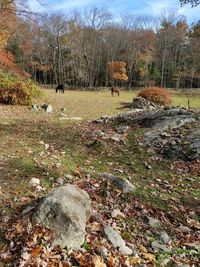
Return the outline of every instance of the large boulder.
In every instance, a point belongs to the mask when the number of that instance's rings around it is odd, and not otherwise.
[[[36,223],[47,227],[54,231],[54,236],[53,245],[59,245],[64,248],[70,249],[70,248],[74,249],[79,248],[84,243],[85,235],[85,231],[86,223],[92,213],[91,205],[91,201],[89,196],[86,192],[74,185],[68,185],[59,187],[51,192],[44,200],[41,205],[39,209],[34,215],[34,219]]]
[[[147,112],[139,115],[132,118],[132,122],[134,122],[142,126],[143,127],[149,127],[158,130],[163,130],[175,128],[178,128],[188,123],[190,123],[196,121],[196,117],[193,113],[186,110],[182,108],[174,108],[166,110],[164,109],[160,109],[152,111]]]

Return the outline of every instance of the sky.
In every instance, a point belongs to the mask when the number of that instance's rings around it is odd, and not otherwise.
[[[45,6],[42,10],[62,11],[62,13],[68,13],[74,9],[78,9],[83,10],[94,7],[105,7],[115,15],[116,17],[122,14],[129,13],[140,15],[144,15],[158,16],[165,11],[172,10],[176,11],[178,15],[182,15],[186,16],[188,23],[192,23],[192,22],[200,20],[200,5],[194,8],[193,9],[190,5],[186,5],[180,8],[180,4],[178,0],[119,0],[38,0],[45,2]],[[41,11],[41,7],[36,0],[28,0],[31,7],[33,9],[36,11]]]

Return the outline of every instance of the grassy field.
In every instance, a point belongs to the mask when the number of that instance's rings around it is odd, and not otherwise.
[[[114,114],[122,112],[127,104],[131,103],[134,97],[136,97],[139,91],[127,91],[121,92],[120,96],[111,97],[110,91],[97,91],[93,92],[87,91],[66,91],[65,94],[55,94],[54,89],[43,89],[46,97],[46,102],[50,103],[54,108],[56,116],[60,113],[60,108],[66,108],[66,112],[63,112],[68,116],[77,116],[81,117],[85,119],[94,119],[106,114]],[[187,107],[187,103],[188,99],[186,93],[172,91],[172,105],[179,105]],[[193,92],[190,96],[191,107],[196,108],[200,107],[200,92]],[[41,100],[44,101],[45,97]]]

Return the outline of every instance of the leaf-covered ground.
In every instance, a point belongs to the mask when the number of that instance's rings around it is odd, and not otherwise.
[[[119,97],[111,97],[109,92],[67,92],[63,95],[46,90],[46,99],[53,107],[53,113],[48,114],[43,111],[35,111],[26,107],[0,106],[0,239],[1,261],[2,266],[20,266],[156,266],[199,266],[200,220],[200,162],[167,161],[139,144],[145,130],[132,125],[128,132],[122,135],[119,142],[116,137],[116,125],[101,125],[90,122],[84,119],[94,119],[102,115],[120,112],[124,103],[131,102],[134,94],[130,93],[124,93]],[[67,253],[59,248],[50,249],[51,234],[48,229],[33,226],[29,220],[31,213],[22,218],[22,212],[28,207],[36,207],[38,199],[60,183],[60,177],[63,181],[78,185],[89,193],[95,211],[87,226],[86,240],[81,251],[71,251]],[[111,225],[122,237],[133,250],[133,254],[129,256],[124,256],[107,241],[102,233],[102,227],[106,224]],[[99,173],[106,173],[122,176],[130,181],[138,187],[134,194],[125,195],[104,178],[100,178]],[[80,122],[72,122],[60,120],[64,112],[68,117],[75,116],[85,118]],[[145,220],[149,217],[159,220],[159,225],[153,227]],[[29,183],[33,177],[40,179],[41,185],[34,187]],[[165,248],[154,249],[151,244],[155,241],[163,244]],[[166,243],[162,243],[161,233],[167,234],[169,239]],[[122,213],[115,217],[112,212],[117,210]]]

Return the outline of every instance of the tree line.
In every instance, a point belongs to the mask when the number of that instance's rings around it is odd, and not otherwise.
[[[77,10],[67,15],[60,13],[47,13],[36,17],[29,14],[29,19],[16,13],[16,6],[12,0],[8,9],[3,11],[1,4],[6,2],[0,0],[0,12],[6,12],[8,19],[1,15],[0,24],[0,62],[2,49],[14,57],[14,62],[30,75],[35,81],[45,84],[56,84],[65,83],[71,86],[95,87],[116,85],[128,87],[157,85],[162,87],[187,88],[200,87],[200,21],[188,25],[185,18],[177,16],[172,12],[167,12],[158,18],[154,18],[150,16],[126,14],[117,18],[106,9],[96,7],[82,12]]]

